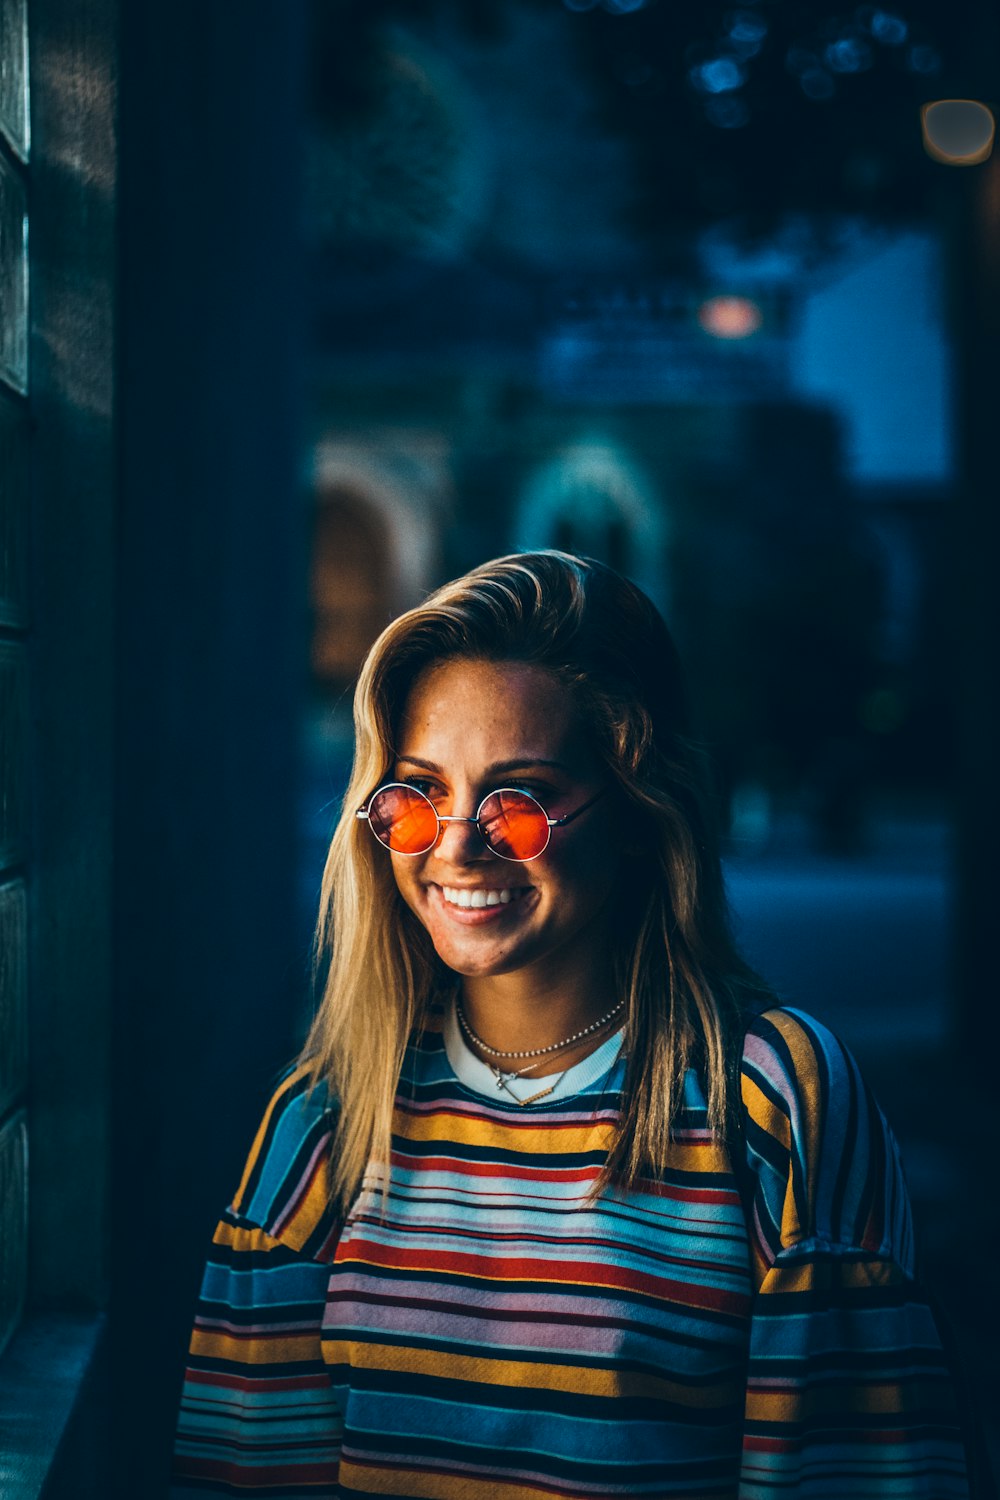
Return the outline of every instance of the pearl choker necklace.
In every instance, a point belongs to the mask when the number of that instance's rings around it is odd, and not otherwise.
[[[539,1057],[563,1050],[598,1031],[623,1010],[625,1005],[624,1000],[619,1001],[610,1011],[594,1022],[563,1040],[542,1048],[522,1050],[495,1049],[487,1044],[475,1033],[467,1019],[460,1003],[456,998],[456,1015],[463,1030],[470,1041],[483,1052],[495,1057],[519,1059]]]

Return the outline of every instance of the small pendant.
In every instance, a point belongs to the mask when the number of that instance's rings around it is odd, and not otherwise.
[[[554,1084],[542,1089],[531,1095],[517,1101],[520,1106],[528,1105],[552,1093],[556,1085]]]

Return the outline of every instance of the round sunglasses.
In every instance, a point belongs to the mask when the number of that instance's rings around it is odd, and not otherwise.
[[[448,823],[475,823],[487,849],[505,860],[526,862],[537,858],[547,847],[553,829],[564,827],[592,806],[606,792],[604,788],[578,808],[560,818],[550,818],[540,803],[530,794],[511,788],[500,788],[485,796],[473,817],[439,814],[428,796],[406,783],[387,783],[371,794],[366,806],[357,810],[355,818],[367,821],[376,839],[393,853],[414,857],[428,852],[438,843]]]

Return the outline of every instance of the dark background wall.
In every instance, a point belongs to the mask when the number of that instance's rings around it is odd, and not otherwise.
[[[297,480],[301,323],[297,156],[303,46],[296,5],[258,6],[237,13],[190,2],[164,12],[129,6],[120,28],[118,390],[118,613],[114,918],[116,932],[111,1347],[119,1493],[155,1493],[165,1469],[189,1308],[226,1176],[235,1187],[263,1092],[294,1046],[294,1006],[305,968],[292,921],[298,711],[305,668],[305,511]]]
[[[26,420],[7,402],[24,429],[32,503],[13,463],[4,471],[5,516],[33,520],[30,714],[4,715],[25,741],[35,789],[16,856],[31,897],[28,1083],[21,1096],[31,1127],[30,1278],[23,1322],[0,1368],[0,1422],[5,1494],[156,1496],[163,1493],[191,1304],[220,1198],[232,1191],[270,1078],[293,1050],[305,961],[294,923],[297,720],[306,668],[306,518],[300,490],[297,423],[301,377],[297,158],[303,48],[296,5],[252,6],[235,14],[189,4],[169,11],[42,0],[30,8],[34,143],[25,174],[31,202],[31,377]]]

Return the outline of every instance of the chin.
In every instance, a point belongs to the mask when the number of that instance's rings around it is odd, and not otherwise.
[[[530,965],[538,956],[538,944],[524,940],[506,945],[478,945],[473,941],[456,941],[451,934],[435,934],[431,935],[438,958],[453,972],[467,978],[488,978],[513,973]]]
[[[485,978],[494,977],[517,971],[527,965],[530,960],[526,955],[480,956],[457,950],[443,944],[435,950],[439,958],[450,970],[464,978]]]

